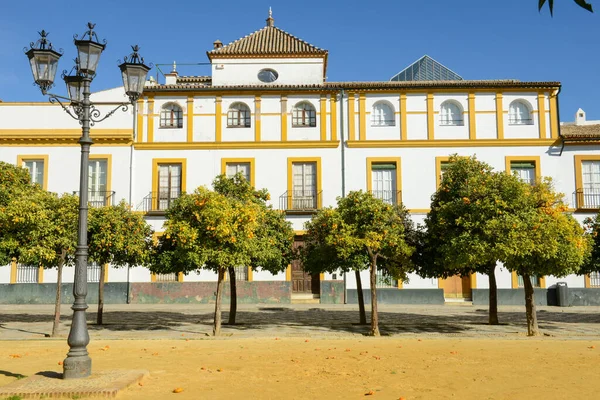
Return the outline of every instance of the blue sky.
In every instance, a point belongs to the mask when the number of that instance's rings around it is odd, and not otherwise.
[[[31,73],[22,49],[43,29],[48,30],[53,44],[66,50],[59,69],[70,69],[76,52],[71,40],[74,33],[82,34],[88,20],[96,23],[99,36],[108,40],[93,87],[94,91],[121,85],[116,62],[129,52],[129,45],[137,43],[147,61],[157,64],[207,63],[206,53],[216,38],[227,43],[263,27],[270,5],[273,9],[275,25],[319,47],[329,50],[328,81],[386,80],[426,53],[468,79],[514,79],[540,81],[562,81],[563,87],[560,99],[562,121],[572,121],[578,106],[585,110],[589,119],[600,119],[600,105],[597,94],[600,83],[600,55],[598,44],[600,36],[600,0],[590,0],[598,11],[592,15],[569,0],[556,1],[554,18],[546,11],[537,12],[537,0],[420,0],[380,0],[376,2],[326,0],[305,0],[301,2],[266,0],[211,2],[193,0],[165,1],[147,0],[143,1],[107,0],[85,3],[59,0],[4,1],[0,18],[0,99],[7,101],[45,101],[32,82]],[[178,70],[185,75],[210,73],[207,66],[182,66]],[[60,84],[55,91],[64,92]]]

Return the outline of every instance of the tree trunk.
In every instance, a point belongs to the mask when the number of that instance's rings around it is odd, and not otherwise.
[[[376,285],[376,271],[377,267],[376,263],[377,257],[372,255],[371,259],[370,278],[371,307],[371,336],[380,336],[378,325],[377,300]]]
[[[218,274],[218,281],[216,297],[215,308],[214,322],[213,329],[213,336],[217,336],[220,335],[221,325],[221,302],[223,287],[223,283],[225,274],[225,270],[219,267]]]
[[[103,263],[101,264],[100,273],[98,291],[98,301],[97,324],[102,326],[103,322],[103,311],[104,299],[103,292],[104,288],[105,272],[106,274],[105,268],[105,264]]]
[[[230,280],[230,305],[229,320],[227,324],[234,325],[236,320],[237,304],[236,276],[234,267],[230,267],[228,268]]]
[[[359,270],[355,270],[355,274],[357,286],[357,292],[359,308],[360,318],[360,324],[362,325],[366,325],[366,314],[364,300],[364,296],[363,292],[361,279],[360,272]]]
[[[536,309],[534,297],[534,289],[529,275],[524,274],[523,277],[525,293],[526,310],[527,322],[528,336],[537,336],[540,334],[538,326],[537,319]]]
[[[56,296],[55,305],[54,318],[52,330],[51,337],[57,337],[58,333],[60,321],[61,309],[61,291],[62,277],[63,267],[66,256],[66,250],[62,250],[57,269],[57,281]]]
[[[499,325],[498,315],[497,288],[497,284],[495,275],[495,271],[496,263],[490,266],[488,270],[489,286],[489,325]]]

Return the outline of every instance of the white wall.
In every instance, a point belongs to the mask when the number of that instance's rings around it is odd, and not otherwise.
[[[266,85],[257,78],[258,72],[263,69],[272,69],[278,72],[278,79],[271,85],[310,84],[322,84],[324,77],[324,58],[263,58],[243,59],[239,58],[231,59],[219,58],[212,61],[212,83],[214,86],[237,85]]]

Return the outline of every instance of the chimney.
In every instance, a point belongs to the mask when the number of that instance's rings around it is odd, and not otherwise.
[[[223,47],[223,45],[221,41],[217,39],[217,40],[213,42],[214,49],[219,49]]]
[[[575,120],[575,124],[578,125],[585,125],[586,123],[586,113],[580,108],[579,108],[576,113]]]
[[[272,16],[272,11],[270,6],[269,9],[269,15],[267,19],[266,20],[266,26],[270,27],[274,27],[274,20]]]
[[[165,74],[165,84],[168,85],[173,85],[177,84],[177,80],[178,74],[176,70],[176,63],[174,60],[173,64],[173,68],[171,72],[167,74]]]

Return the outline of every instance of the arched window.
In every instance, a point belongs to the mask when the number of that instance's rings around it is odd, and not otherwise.
[[[304,101],[296,104],[292,111],[292,127],[316,127],[316,112],[314,107],[310,102]]]
[[[526,101],[522,100],[515,100],[510,104],[509,111],[509,125],[528,125],[533,124],[533,120],[531,116],[531,109],[529,105]]]
[[[160,128],[183,128],[183,115],[182,108],[178,104],[174,103],[167,103],[162,106],[160,117]]]
[[[251,113],[249,108],[245,103],[237,102],[232,104],[229,108],[227,116],[227,127],[251,127]]]
[[[463,115],[463,111],[461,106],[457,103],[453,101],[446,101],[442,103],[440,113],[441,118],[440,121],[440,125],[447,126],[460,126],[464,125]]]
[[[382,101],[374,103],[371,116],[371,126],[395,126],[395,120],[394,109],[389,103]]]

